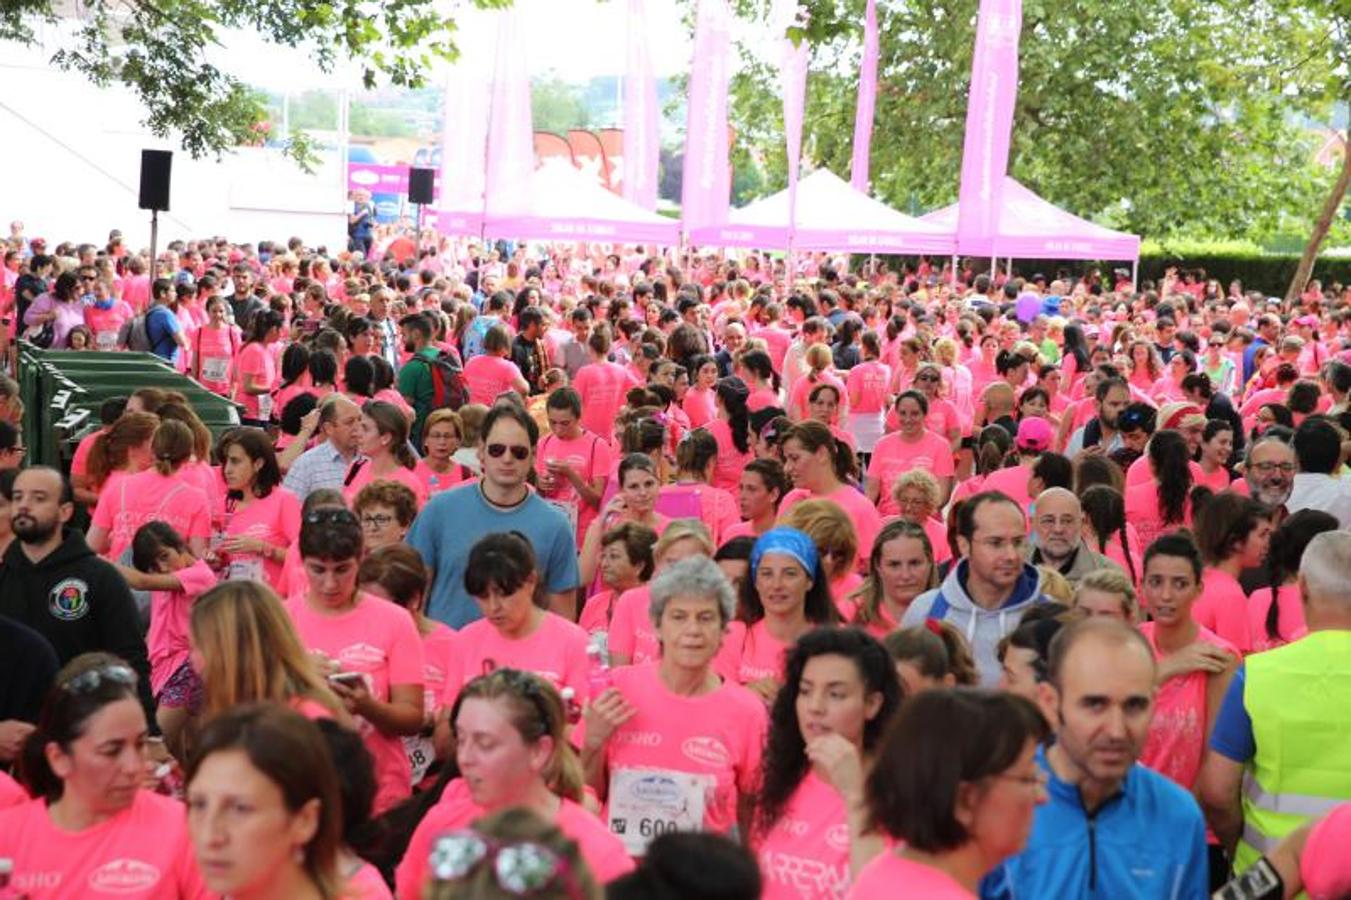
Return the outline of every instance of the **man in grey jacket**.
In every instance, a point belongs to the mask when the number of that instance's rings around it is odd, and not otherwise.
[[[1079,500],[1071,491],[1055,486],[1044,491],[1035,500],[1032,523],[1033,539],[1027,558],[1028,562],[1055,570],[1065,577],[1074,588],[1085,575],[1108,566],[1120,569],[1114,561],[1091,549],[1083,537],[1083,510]]]
[[[1028,542],[1026,518],[1020,505],[1002,492],[990,491],[971,496],[960,508],[956,523],[958,548],[961,555],[939,587],[916,597],[903,616],[902,627],[918,625],[931,617],[952,623],[963,635],[970,646],[984,686],[994,687],[1002,674],[996,651],[1001,639],[1016,628],[1025,610],[1048,599],[1042,594],[1040,572],[1026,560]]]

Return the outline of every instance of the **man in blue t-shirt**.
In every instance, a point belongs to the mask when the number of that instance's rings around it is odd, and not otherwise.
[[[145,314],[145,329],[152,353],[171,363],[176,363],[180,349],[187,346],[187,340],[177,316],[168,305],[174,294],[174,286],[169,280],[160,278],[152,283],[152,304]]]
[[[551,609],[573,622],[576,617],[576,589],[579,583],[575,535],[566,514],[531,491],[526,480],[533,463],[533,453],[538,437],[538,426],[524,410],[508,403],[493,407],[484,419],[481,444],[478,451],[483,473],[480,482],[436,494],[427,502],[413,524],[406,539],[433,572],[433,583],[426,609],[427,615],[456,629],[483,616],[465,585],[465,568],[472,546],[489,533],[518,532],[527,539],[536,554],[539,578]]]

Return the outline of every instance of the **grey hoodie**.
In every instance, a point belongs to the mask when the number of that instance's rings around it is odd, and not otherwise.
[[[976,604],[968,594],[965,586],[969,562],[963,559],[953,566],[940,586],[915,598],[906,611],[900,624],[904,627],[920,625],[928,618],[936,618],[951,624],[961,632],[971,648],[983,686],[994,687],[1000,679],[1001,669],[996,653],[999,641],[1015,629],[1023,613],[1033,605],[1050,599],[1041,593],[1041,575],[1035,566],[1025,563],[1011,594],[998,609],[988,610]]]

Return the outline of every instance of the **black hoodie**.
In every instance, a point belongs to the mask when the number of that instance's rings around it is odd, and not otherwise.
[[[0,565],[0,613],[29,626],[50,641],[62,665],[81,654],[94,651],[110,652],[126,661],[138,674],[140,696],[153,732],[155,705],[149,689],[149,668],[146,646],[140,630],[138,611],[127,583],[111,564],[97,556],[88,546],[82,533],[65,527],[61,544],[36,564],[28,559],[19,540],[12,541]]]

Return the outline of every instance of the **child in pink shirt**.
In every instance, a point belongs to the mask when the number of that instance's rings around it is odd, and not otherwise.
[[[455,679],[448,679],[447,690],[455,690],[442,697],[444,706],[452,705],[460,686],[477,676],[502,668],[513,668],[535,673],[560,690],[570,686],[579,702],[584,701],[588,694],[587,634],[579,626],[551,612],[545,612],[538,627],[527,636],[517,639],[507,638],[487,619],[481,619],[464,626],[459,633],[461,652]]]

